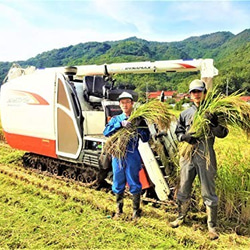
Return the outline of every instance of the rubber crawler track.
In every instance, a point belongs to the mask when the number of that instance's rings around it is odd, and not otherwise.
[[[56,159],[35,154],[31,153],[25,153],[23,157],[23,166],[34,171],[38,172],[64,180],[69,180],[77,183],[83,186],[97,189],[103,186],[106,186],[107,184],[105,180],[107,173],[108,172],[103,170],[99,167],[89,166],[83,163],[78,163],[66,161],[60,159]]]
[[[105,181],[106,176],[107,178],[107,171],[101,170],[100,168],[89,166],[85,164],[75,163],[47,157],[30,153],[25,153],[23,157],[23,166],[26,168],[38,173],[41,173],[48,176],[65,181],[69,181],[85,187],[97,189],[106,189],[110,190],[110,184]],[[165,201],[160,201],[155,198],[153,198],[151,194],[148,195],[148,190],[142,194],[142,201],[149,203],[161,205],[175,206],[175,202],[173,200]],[[126,195],[130,196],[129,192],[126,190]],[[149,190],[149,192],[153,190]]]

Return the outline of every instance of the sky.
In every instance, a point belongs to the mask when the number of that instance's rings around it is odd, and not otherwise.
[[[236,35],[246,29],[250,29],[250,1],[238,1],[232,0],[214,1],[166,0],[157,1],[127,0],[73,0],[69,1],[63,0],[0,0],[0,62],[8,61],[11,62],[21,60],[26,60],[39,54],[54,49],[58,49],[81,43],[96,41],[99,42],[122,40],[133,36],[150,41],[168,42],[184,40],[192,36],[199,36],[220,31],[228,31]]]

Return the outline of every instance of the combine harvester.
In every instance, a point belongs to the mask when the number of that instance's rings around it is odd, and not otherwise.
[[[117,97],[125,90],[114,88],[114,74],[133,74],[200,71],[202,80],[207,83],[207,88],[211,88],[212,78],[219,72],[214,68],[212,59],[199,59],[197,60],[174,60],[166,61],[121,63],[98,65],[84,65],[72,67],[65,67],[38,69],[31,67],[24,69],[14,63],[1,86],[1,118],[2,126],[7,143],[14,148],[26,151],[23,158],[24,166],[47,172],[53,175],[65,177],[95,187],[101,187],[112,173],[111,164],[104,164],[108,159],[102,156],[102,148],[106,139],[102,133],[106,124],[111,117],[121,113]],[[156,200],[167,201],[171,195],[166,168],[159,159],[148,143],[140,143],[139,148],[144,168],[140,176],[146,196],[148,190],[154,190]],[[172,127],[161,140],[169,157],[175,152],[175,138]],[[127,92],[131,93],[136,101],[139,97],[135,91],[126,89]],[[156,132],[151,129],[152,136]]]

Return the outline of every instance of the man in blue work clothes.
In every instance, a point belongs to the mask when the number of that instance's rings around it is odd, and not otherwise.
[[[136,136],[129,141],[126,151],[125,157],[121,159],[116,158],[112,156],[113,181],[112,190],[116,195],[117,210],[114,218],[119,217],[123,212],[123,199],[126,183],[128,183],[129,188],[130,192],[133,196],[133,212],[132,219],[137,219],[140,215],[140,196],[142,188],[139,178],[139,172],[141,169],[141,158],[138,149],[138,144],[139,136],[143,142],[149,141],[149,131],[147,127],[137,129],[138,132]],[[106,136],[110,136],[122,128],[129,129],[132,125],[128,119],[133,109],[133,96],[127,92],[123,92],[118,98],[119,104],[123,112],[123,113],[112,118],[106,126],[103,133]],[[143,121],[141,122],[145,125],[147,124]],[[140,126],[142,124],[137,124]]]
[[[209,233],[209,238],[213,240],[219,237],[215,229],[217,220],[217,214],[218,198],[215,192],[215,178],[217,170],[216,158],[213,146],[214,145],[215,137],[222,138],[226,137],[228,133],[228,129],[218,123],[218,117],[214,114],[208,113],[206,118],[209,122],[211,132],[207,139],[203,138],[196,138],[194,134],[188,132],[192,124],[194,115],[200,107],[202,100],[203,102],[207,91],[205,83],[201,80],[197,79],[190,83],[189,92],[194,103],[191,107],[181,113],[177,125],[175,132],[179,141],[183,141],[190,144],[194,145],[194,149],[190,158],[184,157],[180,157],[180,186],[177,195],[178,210],[179,214],[176,220],[170,223],[171,227],[175,228],[181,225],[186,217],[190,202],[190,198],[192,186],[194,180],[197,174],[201,184],[201,194],[207,210],[207,222]],[[207,150],[209,154],[209,161],[206,157],[205,153]]]

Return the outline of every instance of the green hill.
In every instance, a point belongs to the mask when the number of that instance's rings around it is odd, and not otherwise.
[[[219,32],[193,37],[177,42],[166,42],[148,41],[134,37],[118,41],[94,42],[81,43],[77,45],[53,50],[42,53],[25,61],[17,61],[23,67],[30,65],[40,68],[73,65],[82,65],[112,63],[122,62],[166,60],[200,58],[213,58],[215,62],[215,66],[219,69],[219,76],[215,78],[214,82],[224,92],[228,81],[229,85],[229,93],[233,92],[239,89],[243,90],[250,95],[250,72],[249,68],[250,54],[250,29],[247,29],[236,35],[229,32]],[[170,73],[154,75],[149,74],[145,75],[122,75],[117,77],[117,83],[131,83],[135,85],[138,91],[145,91],[147,86],[149,91],[164,90],[177,90],[180,92],[186,92],[188,84],[193,78],[198,77],[195,73],[179,73],[177,74]],[[13,62],[0,62],[0,83],[3,79]]]

